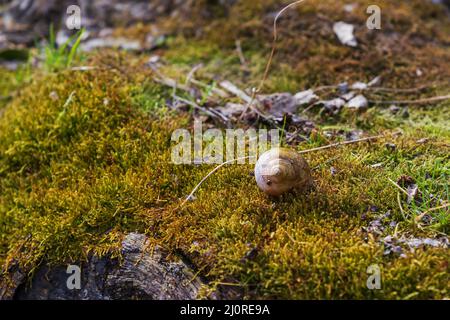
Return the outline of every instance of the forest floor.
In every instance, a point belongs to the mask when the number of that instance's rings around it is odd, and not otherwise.
[[[114,36],[144,41],[151,31],[159,34],[154,48],[137,52],[115,49],[104,49],[78,53],[72,62],[69,52],[53,50],[51,40],[44,58],[40,47],[31,49],[32,61],[14,70],[0,69],[0,262],[4,282],[14,264],[31,276],[40,264],[58,265],[87,259],[91,254],[120,256],[120,243],[127,233],[136,231],[147,235],[151,242],[187,259],[206,282],[202,298],[219,289],[229,298],[284,299],[449,299],[449,253],[450,99],[429,99],[448,95],[450,79],[450,26],[448,9],[427,1],[379,1],[382,9],[382,30],[368,30],[366,26],[368,1],[354,0],[352,8],[344,6],[344,1],[309,2],[285,12],[279,23],[277,50],[262,94],[296,93],[311,89],[323,102],[299,107],[292,116],[277,118],[270,109],[262,110],[269,120],[249,112],[241,118],[223,108],[246,103],[220,85],[227,80],[248,94],[260,83],[272,45],[272,21],[283,5],[277,0],[256,1],[239,1],[226,10],[214,6],[206,16],[201,8],[183,21],[170,17],[152,23],[114,29]],[[191,202],[180,204],[214,165],[178,165],[171,163],[172,133],[177,129],[193,129],[194,119],[202,119],[206,128],[284,128],[284,145],[299,151],[347,140],[382,135],[379,139],[304,154],[313,172],[315,188],[307,194],[290,193],[274,200],[261,192],[254,181],[252,164],[231,164],[220,169],[200,186]],[[332,29],[337,20],[354,24],[357,47],[342,45]],[[368,107],[337,106],[335,99],[351,92],[367,97]],[[381,269],[381,289],[371,291],[367,286],[368,268],[374,264]]]

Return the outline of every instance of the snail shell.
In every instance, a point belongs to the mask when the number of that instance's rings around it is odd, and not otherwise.
[[[255,167],[255,176],[258,187],[267,194],[273,196],[278,196],[291,190],[305,191],[312,186],[313,182],[309,165],[296,151],[285,148],[274,148],[262,154],[258,160]]]

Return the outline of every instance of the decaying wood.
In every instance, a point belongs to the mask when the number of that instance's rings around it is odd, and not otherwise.
[[[67,279],[72,274],[67,274],[67,265],[51,268],[46,266],[40,267],[30,283],[24,281],[24,277],[15,277],[22,283],[16,288],[3,293],[2,299],[31,299],[35,300],[50,299],[64,300],[69,299],[140,299],[173,300],[196,299],[199,291],[203,283],[186,264],[180,259],[173,261],[167,259],[167,253],[157,246],[152,252],[146,251],[146,235],[132,233],[127,235],[122,244],[122,259],[99,258],[91,257],[87,263],[80,264],[81,270],[81,289],[67,289]]]

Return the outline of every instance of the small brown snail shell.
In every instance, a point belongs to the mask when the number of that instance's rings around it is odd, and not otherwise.
[[[273,196],[279,196],[291,190],[305,191],[312,186],[313,181],[310,168],[306,161],[298,153],[293,150],[285,148],[274,148],[262,154],[255,165],[255,177],[258,187],[267,194]]]

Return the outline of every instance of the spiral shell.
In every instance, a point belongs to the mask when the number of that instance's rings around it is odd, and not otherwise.
[[[258,187],[267,194],[273,196],[279,196],[291,190],[306,191],[314,183],[311,175],[311,171],[306,161],[295,151],[285,148],[274,148],[262,154],[258,160],[255,167],[255,177]]]

